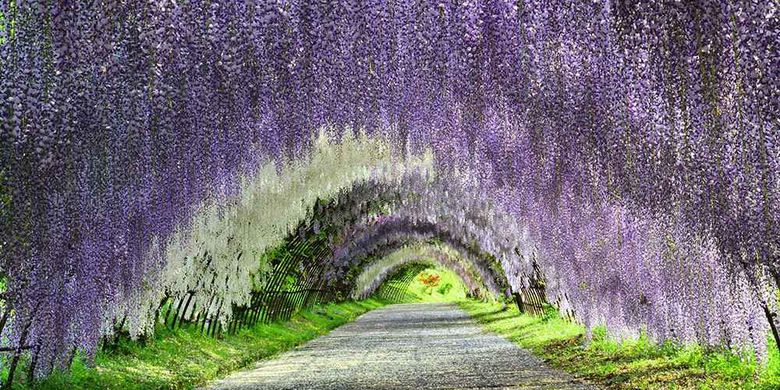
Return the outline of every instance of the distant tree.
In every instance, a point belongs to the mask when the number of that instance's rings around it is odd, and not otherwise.
[[[430,295],[432,294],[433,290],[439,283],[441,278],[439,274],[431,273],[424,272],[419,275],[418,279],[424,286],[424,292],[426,292]]]

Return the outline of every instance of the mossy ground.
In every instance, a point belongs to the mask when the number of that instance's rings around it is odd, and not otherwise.
[[[502,335],[518,345],[528,349],[552,365],[610,389],[780,389],[780,354],[771,342],[767,365],[758,365],[750,355],[738,356],[726,351],[708,351],[696,346],[681,347],[670,344],[658,345],[645,338],[618,343],[607,338],[603,329],[596,329],[592,343],[584,347],[584,328],[561,318],[554,312],[544,317],[521,315],[515,306],[471,301],[463,301],[458,304],[487,330]]]
[[[195,327],[172,330],[160,329],[153,338],[142,342],[121,339],[110,350],[106,349],[98,353],[93,366],[89,367],[80,359],[76,360],[70,372],[55,374],[31,386],[20,380],[14,388],[27,389],[178,389],[191,388],[246,366],[257,360],[271,357],[321,335],[347,322],[368,311],[386,305],[375,298],[358,302],[346,302],[315,307],[298,313],[290,321],[259,325],[222,338],[215,338],[202,335]]]

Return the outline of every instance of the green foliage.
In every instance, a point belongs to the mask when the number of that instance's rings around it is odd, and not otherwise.
[[[77,357],[70,373],[57,373],[32,386],[20,381],[14,388],[24,389],[181,389],[194,387],[248,365],[259,359],[265,359],[326,333],[368,311],[382,306],[386,303],[375,299],[356,302],[352,301],[315,307],[297,314],[290,321],[259,325],[219,339],[202,335],[194,326],[171,331],[161,327],[153,338],[140,342],[127,339],[119,340],[110,350],[106,349],[98,353],[93,368],[87,365],[83,356]]]
[[[546,323],[556,319],[560,318],[560,315],[556,308],[550,305],[546,305],[543,309],[544,313],[539,320],[545,323]]]
[[[441,277],[437,273],[433,272],[423,271],[417,276],[417,280],[423,285],[423,292],[429,294],[427,295],[432,295],[434,288],[439,285]]]
[[[461,301],[460,306],[469,313],[487,330],[501,335],[520,346],[529,349],[552,365],[610,389],[780,389],[780,353],[771,341],[769,359],[766,365],[758,365],[750,352],[741,355],[722,350],[707,350],[698,346],[681,346],[668,343],[658,345],[643,334],[637,339],[631,339],[618,342],[608,337],[605,327],[594,328],[591,342],[585,347],[584,327],[561,318],[554,309],[547,310],[542,317],[520,314],[514,305],[502,311],[501,304],[470,301]]]
[[[447,295],[452,288],[453,288],[453,284],[451,283],[446,283],[442,285],[437,289],[437,291],[438,293],[442,295]]]
[[[7,8],[8,14],[4,14],[3,12],[0,12],[0,32],[5,32],[6,29],[8,29],[7,37],[0,36],[0,44],[6,44],[5,38],[13,39],[15,35],[16,25],[16,20],[17,10],[16,1],[10,0]]]
[[[444,267],[434,267],[423,270],[409,285],[408,290],[411,301],[437,302],[454,301],[458,301],[466,298],[466,288],[460,277],[454,272]],[[433,274],[439,278],[432,278]]]

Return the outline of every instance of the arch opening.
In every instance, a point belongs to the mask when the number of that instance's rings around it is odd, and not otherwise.
[[[485,292],[467,287],[460,274],[449,267],[429,258],[420,258],[401,264],[389,270],[386,274],[375,280],[376,286],[371,295],[389,302],[407,303],[428,302],[458,302],[470,298],[486,298]]]

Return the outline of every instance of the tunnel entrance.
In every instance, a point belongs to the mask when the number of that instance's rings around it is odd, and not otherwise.
[[[393,302],[415,303],[420,302],[456,302],[471,296],[471,292],[467,288],[465,283],[457,273],[442,265],[434,263],[414,263],[402,267],[384,281],[376,291],[376,297]]]

